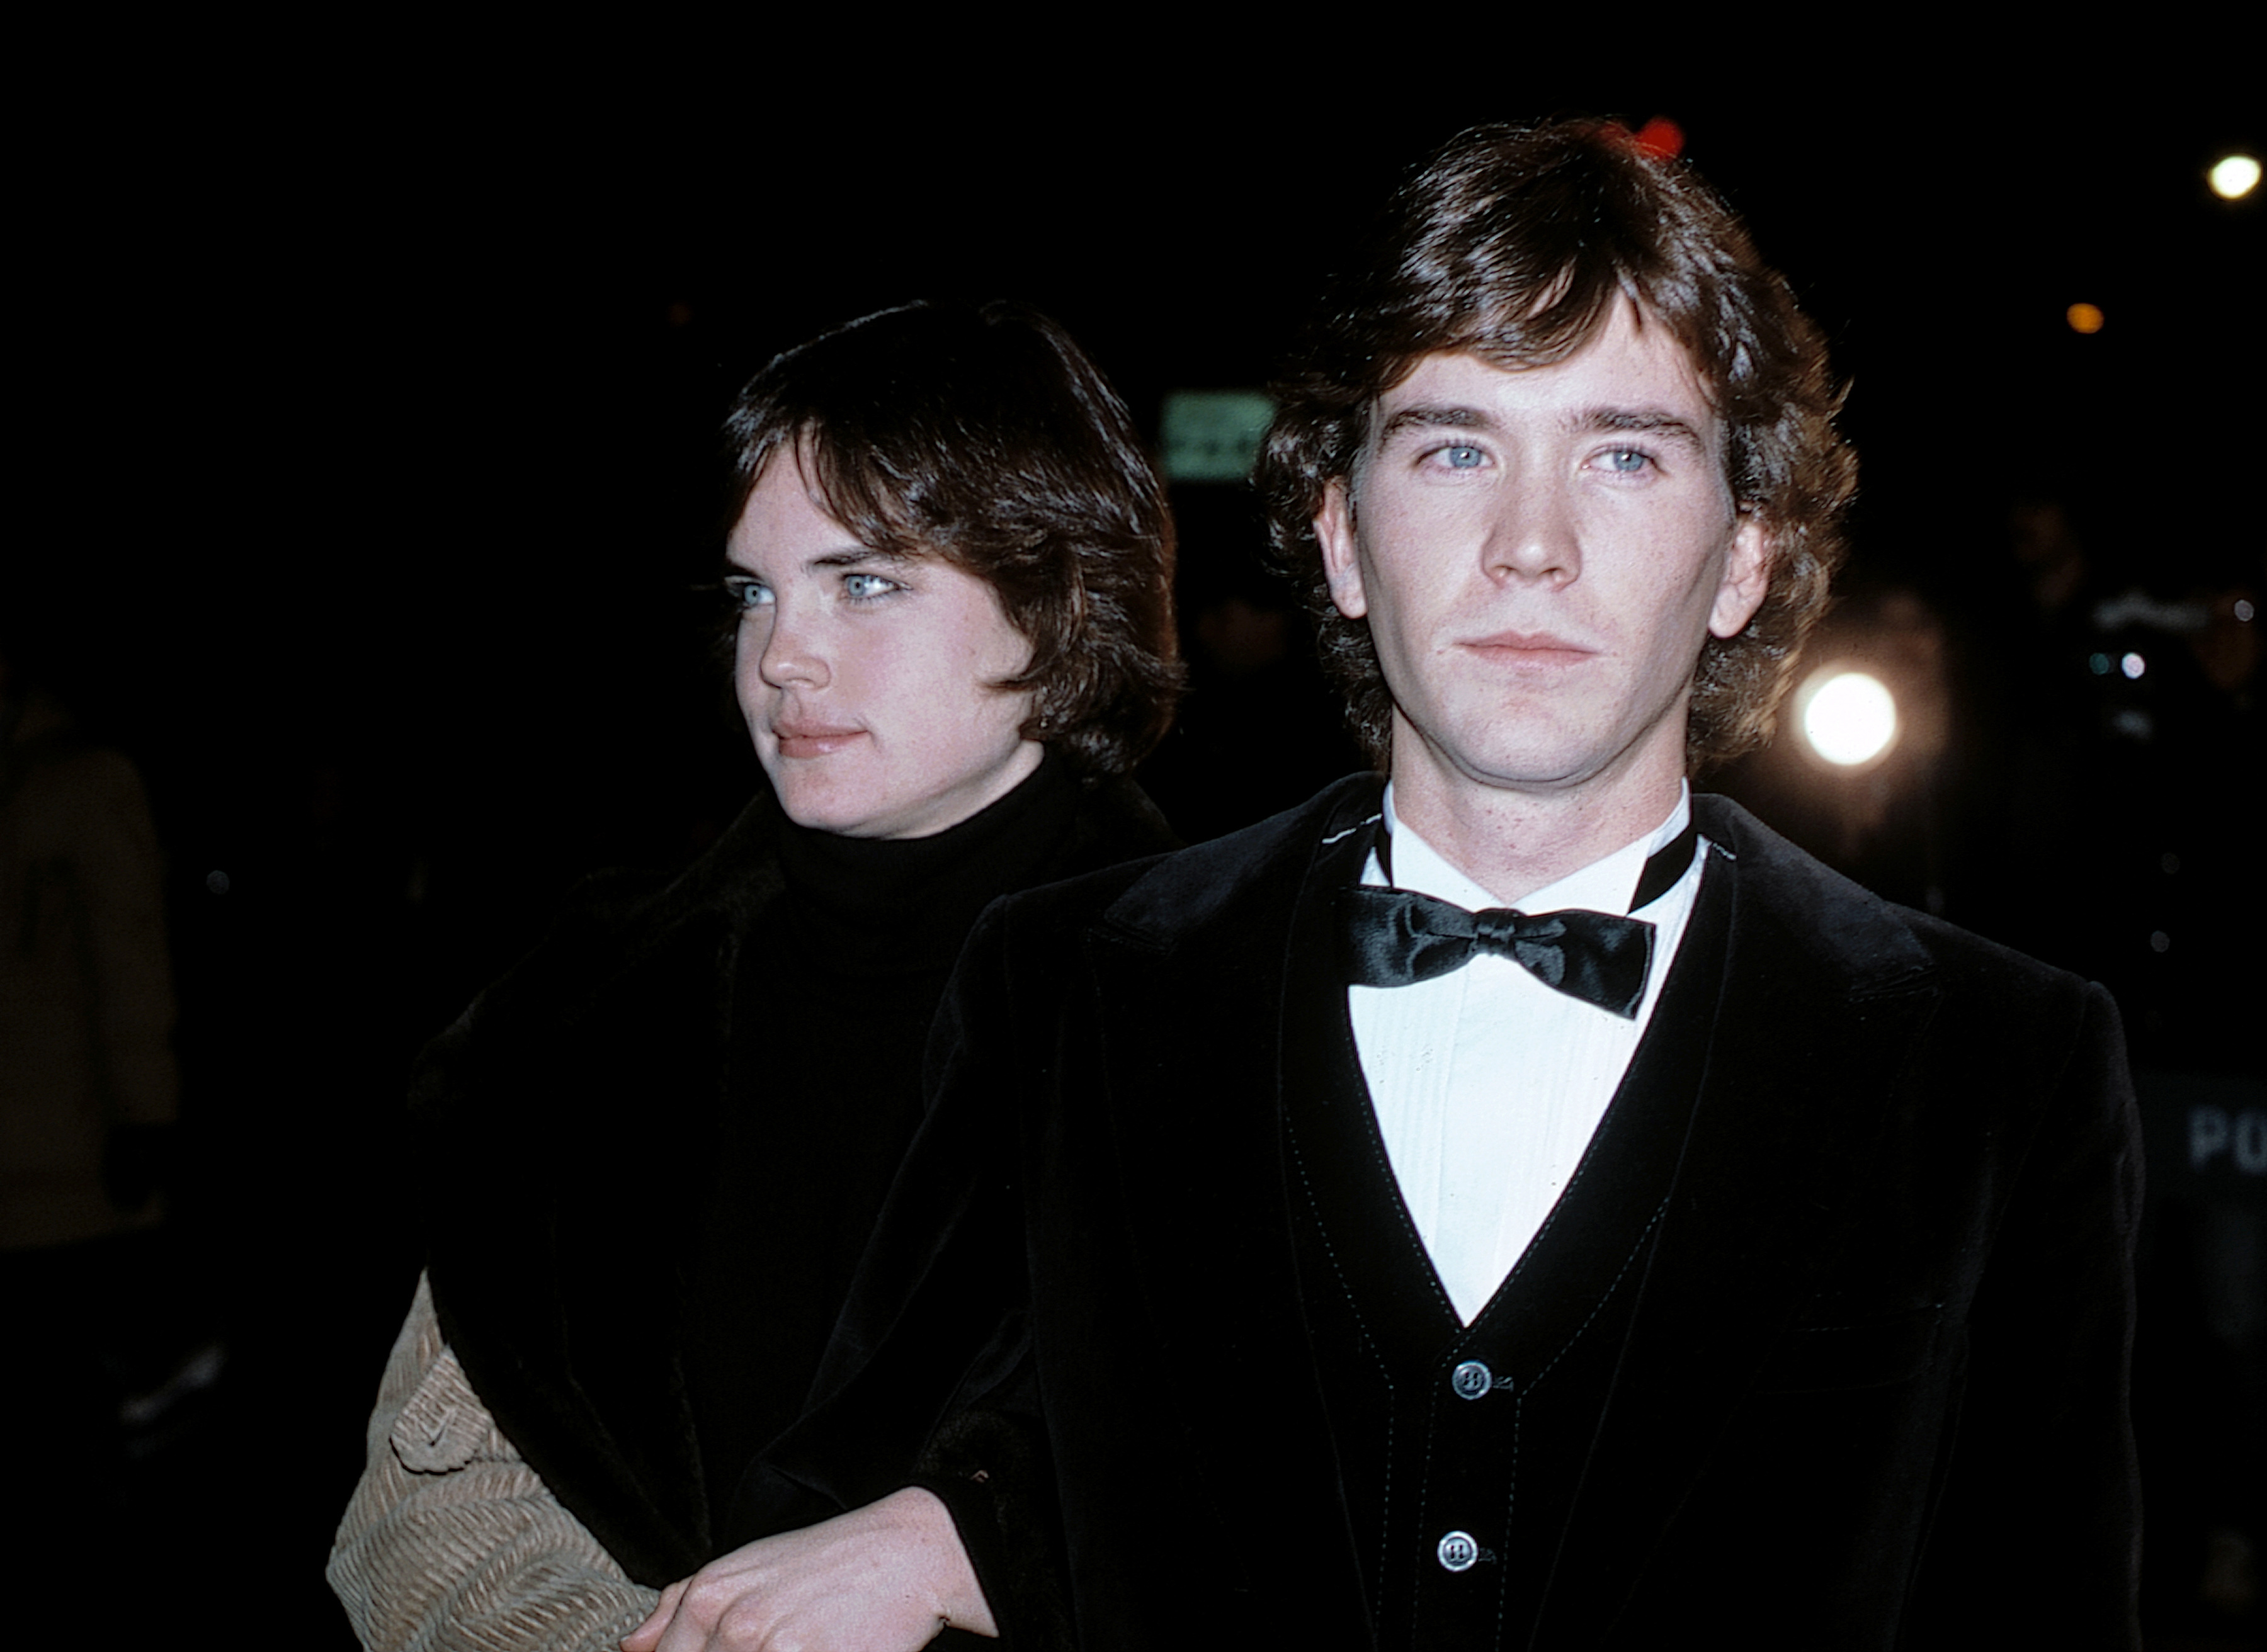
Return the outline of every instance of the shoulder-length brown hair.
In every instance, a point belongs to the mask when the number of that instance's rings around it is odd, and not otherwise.
[[[1331,603],[1312,523],[1330,481],[1352,476],[1376,402],[1428,354],[1468,351],[1507,368],[1555,363],[1580,350],[1624,296],[1665,325],[1689,353],[1726,427],[1726,477],[1739,509],[1761,520],[1771,543],[1769,591],[1754,619],[1734,638],[1708,638],[1695,668],[1687,757],[1696,765],[1733,756],[1765,738],[1801,641],[1825,609],[1830,576],[1844,553],[1839,523],[1855,488],[1855,457],[1833,428],[1842,394],[1829,375],[1823,340],[1727,206],[1690,170],[1643,154],[1619,127],[1589,121],[1525,127],[1481,126],[1456,137],[1393,198],[1367,262],[1338,284],[1276,389],[1277,412],[1256,471],[1277,557],[1307,596],[1325,666],[1346,694],[1352,729],[1381,764],[1390,742],[1391,703],[1366,625],[1343,617]]]
[[[896,553],[938,557],[987,581],[1008,619],[1033,647],[1030,667],[1001,688],[1032,691],[1034,710],[1023,733],[1057,749],[1084,771],[1125,772],[1156,744],[1169,725],[1181,682],[1171,601],[1174,535],[1162,486],[1121,401],[1074,341],[1053,321],[1028,307],[1000,301],[979,307],[921,303],[869,315],[779,355],[745,385],[724,424],[732,486],[729,520],[737,521],[766,468],[785,454],[800,463],[819,503],[862,545]]]

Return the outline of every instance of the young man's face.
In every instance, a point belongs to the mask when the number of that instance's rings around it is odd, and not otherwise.
[[[1764,593],[1768,547],[1760,524],[1737,512],[1724,476],[1721,427],[1683,347],[1625,301],[1581,351],[1560,363],[1508,371],[1464,353],[1428,355],[1374,408],[1369,438],[1351,483],[1332,483],[1316,523],[1335,604],[1350,618],[1367,618],[1395,705],[1392,774],[1398,786],[1559,791],[1634,774],[1656,779],[1682,774],[1689,684],[1706,635],[1735,635],[1754,614]]]

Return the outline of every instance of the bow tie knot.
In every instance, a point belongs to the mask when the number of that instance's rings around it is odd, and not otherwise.
[[[1654,925],[1645,920],[1578,910],[1530,915],[1508,909],[1485,909],[1475,913],[1431,896],[1395,889],[1356,886],[1340,894],[1341,942],[1348,978],[1354,984],[1400,987],[1462,969],[1478,951],[1517,961],[1543,983],[1626,1020],[1633,1020],[1642,1000],[1652,954]]]
[[[1549,985],[1562,989],[1566,972],[1565,947],[1571,930],[1563,913],[1530,916],[1509,909],[1485,909],[1472,914],[1472,942],[1479,949],[1514,960]]]

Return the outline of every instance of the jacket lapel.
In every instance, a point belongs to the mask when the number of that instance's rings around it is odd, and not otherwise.
[[[1719,958],[1681,952],[1676,969],[1714,970],[1719,983],[1713,1029],[1672,1194],[1604,1417],[1569,1517],[1536,1643],[1581,1645],[1619,1612],[1772,1342],[1818,1285],[1848,1203],[1883,1132],[1904,1056],[1937,1004],[1928,960],[1903,923],[1884,903],[1811,861],[1724,800],[1701,797],[1695,801],[1713,858],[1707,875],[1729,886],[1728,930]]]

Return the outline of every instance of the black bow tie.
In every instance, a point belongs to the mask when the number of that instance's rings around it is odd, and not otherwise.
[[[1641,919],[1575,909],[1531,916],[1507,908],[1471,912],[1430,895],[1363,885],[1340,892],[1341,947],[1348,979],[1354,985],[1405,986],[1452,972],[1469,962],[1476,949],[1512,959],[1547,985],[1626,1020],[1633,1020],[1644,998],[1655,925]],[[1691,825],[1647,860],[1632,900],[1633,910],[1650,904],[1682,878],[1695,852],[1698,834]]]

